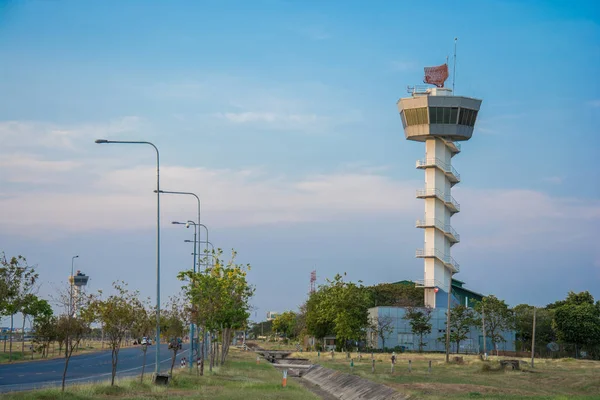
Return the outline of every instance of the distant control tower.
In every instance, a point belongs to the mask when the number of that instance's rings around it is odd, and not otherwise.
[[[451,217],[460,211],[460,206],[451,194],[451,188],[460,181],[460,175],[451,164],[452,157],[460,152],[460,145],[454,142],[469,140],[472,135],[478,112],[481,104],[481,100],[462,96],[454,96],[451,89],[443,87],[448,75],[448,68],[446,64],[438,67],[425,68],[425,81],[438,87],[418,86],[409,88],[410,97],[400,99],[397,103],[404,129],[406,139],[425,143],[425,158],[416,162],[416,168],[425,170],[425,187],[416,191],[416,197],[425,200],[425,213],[423,219],[416,220],[416,227],[424,229],[424,248],[416,250],[416,257],[424,259],[424,281],[418,281],[417,285],[425,288],[425,306],[443,308],[447,307],[452,274],[459,272],[459,264],[451,257],[451,247],[460,241],[460,235],[452,228]]]
[[[72,292],[73,294],[71,299],[72,303],[73,315],[76,315],[80,306],[82,299],[84,295],[84,289],[88,282],[89,276],[85,275],[79,270],[77,270],[74,276],[69,276],[69,282],[72,287]]]

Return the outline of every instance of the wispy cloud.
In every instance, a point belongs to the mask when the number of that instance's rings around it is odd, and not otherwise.
[[[589,107],[599,108],[600,106],[600,99],[596,100],[592,100],[587,103]]]
[[[551,176],[549,177],[542,178],[543,182],[554,184],[562,184],[563,182],[563,178],[559,176]]]
[[[401,60],[391,61],[391,66],[393,70],[403,72],[414,71],[418,69],[419,68],[416,61],[411,61]]]

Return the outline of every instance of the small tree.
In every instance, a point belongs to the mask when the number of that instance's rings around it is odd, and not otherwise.
[[[371,329],[373,333],[381,339],[382,343],[382,348],[385,349],[385,341],[387,336],[393,332],[394,328],[394,319],[389,315],[385,315],[383,316],[379,316],[371,319]]]
[[[450,341],[456,343],[456,352],[459,353],[460,347],[460,342],[468,338],[468,334],[472,326],[473,326],[478,322],[473,309],[463,305],[459,305],[451,309],[450,316]]]
[[[36,296],[32,294],[28,294],[25,299],[26,300],[21,310],[23,317],[22,332],[23,330],[22,347],[22,352],[24,355],[24,347],[25,337],[24,333],[25,327],[25,321],[28,316],[32,316],[34,320],[34,327],[35,325],[35,321],[40,318],[47,319],[53,315],[53,311],[50,305],[47,300],[40,299]]]
[[[127,290],[127,283],[122,282],[113,282],[113,287],[116,293],[103,300],[99,297],[103,294],[100,290],[98,298],[91,303],[90,310],[94,317],[94,320],[100,322],[103,326],[105,336],[108,340],[111,350],[112,371],[111,378],[111,385],[113,387],[117,370],[119,352],[126,334],[136,321],[136,311],[142,307],[139,298],[139,294],[137,291],[132,293]]]
[[[426,344],[423,340],[424,335],[431,333],[432,326],[430,322],[432,315],[432,308],[428,307],[417,308],[411,307],[407,307],[406,312],[403,318],[409,322],[413,334],[418,335],[419,339],[419,352],[423,352],[423,348]]]
[[[500,300],[493,295],[483,297],[482,302],[476,302],[474,307],[481,317],[482,311],[484,314],[486,336],[490,338],[494,348],[498,355],[498,343],[506,342],[506,340],[503,336],[502,333],[511,329],[514,327],[514,319],[512,311],[508,307],[504,300]],[[477,323],[481,324],[481,318],[477,318]]]
[[[59,350],[64,345],[65,364],[63,372],[61,390],[64,391],[69,362],[74,350],[78,347],[83,337],[91,331],[90,325],[94,320],[94,314],[90,308],[90,304],[93,300],[93,296],[82,297],[79,301],[77,314],[72,312],[72,300],[70,286],[57,290],[57,296],[54,300],[57,305],[63,308],[63,314],[59,316],[56,322],[56,337],[59,343]]]
[[[170,302],[166,310],[161,311],[161,333],[168,343],[168,347],[172,352],[172,362],[170,370],[170,375],[172,375],[173,370],[177,354],[180,349],[180,341],[186,330],[184,314],[180,299],[176,297],[171,297]]]
[[[10,316],[10,328],[9,361],[12,361],[12,350],[14,323],[14,315],[22,311],[30,295],[35,288],[38,276],[34,268],[28,265],[24,256],[12,257],[9,261],[3,252],[0,256],[0,279],[3,292],[0,296],[0,315],[5,315]]]
[[[42,358],[46,358],[48,355],[49,344],[58,339],[57,330],[58,319],[51,314],[49,315],[42,315],[34,320],[34,342],[41,353]]]
[[[581,346],[591,348],[596,345],[600,344],[600,303],[594,304],[594,297],[588,292],[582,292],[578,294],[573,292],[569,292],[567,299],[555,309],[554,321],[553,325],[557,332],[559,339],[565,342],[575,344],[576,348],[576,355]]]
[[[132,335],[136,338],[149,337],[154,330],[155,327],[154,312],[147,304],[140,304],[135,311],[135,320],[131,328]],[[143,353],[143,361],[140,382],[143,382],[144,374],[145,370],[148,341],[147,339],[141,346]]]
[[[292,337],[295,331],[297,315],[294,311],[286,311],[275,318],[273,322],[272,329],[279,333],[284,334],[286,338]]]

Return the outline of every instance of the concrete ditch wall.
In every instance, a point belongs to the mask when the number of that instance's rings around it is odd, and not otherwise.
[[[396,391],[390,387],[367,380],[356,376],[325,368],[319,365],[315,365],[305,373],[301,379],[306,380],[313,384],[317,385],[326,392],[342,400],[404,400],[409,398],[408,396]]]

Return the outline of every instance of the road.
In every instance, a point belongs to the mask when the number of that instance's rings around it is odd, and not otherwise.
[[[64,368],[64,358],[38,361],[23,362],[8,364],[0,364],[0,393],[12,391],[19,391],[61,385],[62,375]],[[94,382],[110,379],[112,366],[110,349],[104,351],[72,356],[69,363],[66,380],[67,384]],[[141,374],[143,359],[143,353],[140,346],[120,349],[117,371],[117,377],[134,376]],[[168,348],[167,344],[160,344],[160,369],[162,373],[170,368],[172,352]],[[155,368],[156,345],[148,347],[145,372],[152,374]],[[183,349],[178,352],[175,368],[179,368],[180,358],[185,357],[189,360],[189,344],[184,344]]]

